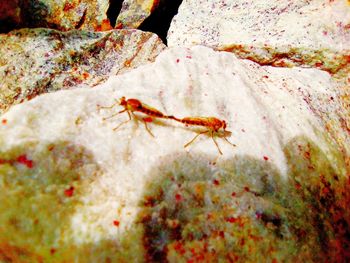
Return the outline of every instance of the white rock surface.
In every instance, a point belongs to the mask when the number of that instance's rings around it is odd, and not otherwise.
[[[107,82],[93,89],[82,88],[42,95],[28,102],[15,106],[2,116],[2,123],[0,127],[0,145],[3,153],[20,145],[39,143],[35,149],[28,153],[28,158],[35,158],[35,152],[40,150],[42,145],[57,141],[67,141],[83,147],[92,154],[94,161],[101,169],[98,176],[89,185],[90,190],[82,193],[80,197],[82,203],[70,220],[70,225],[66,226],[65,238],[74,240],[75,244],[97,241],[103,239],[117,240],[128,229],[132,228],[138,209],[138,205],[145,186],[154,179],[149,173],[151,169],[163,163],[166,158],[186,155],[189,159],[196,155],[207,154],[206,161],[214,163],[244,155],[274,164],[281,175],[283,180],[287,178],[286,158],[283,149],[288,142],[299,136],[304,136],[316,144],[326,155],[328,160],[337,168],[337,161],[331,148],[335,146],[349,152],[349,138],[336,120],[344,113],[338,103],[337,89],[329,74],[315,69],[262,67],[251,61],[237,59],[233,54],[225,52],[216,52],[208,48],[198,46],[190,49],[175,48],[164,51],[154,63],[142,66],[130,72],[110,78]],[[151,137],[141,122],[130,121],[118,130],[112,131],[117,125],[128,118],[126,112],[104,122],[103,118],[121,110],[120,105],[113,110],[107,109],[98,110],[97,105],[108,106],[123,95],[129,98],[135,98],[164,112],[181,118],[187,116],[215,116],[228,122],[228,130],[233,133],[228,139],[237,146],[233,147],[220,138],[216,138],[224,155],[219,156],[218,151],[210,137],[201,136],[187,148],[182,146],[196,135],[192,128],[167,120],[148,124],[155,138]],[[326,130],[327,118],[331,118],[333,133]],[[110,223],[117,217],[121,225],[117,228]]]
[[[216,48],[220,50],[229,50],[244,58],[249,58],[260,63],[283,66],[288,65],[312,65],[332,72],[336,72],[344,67],[348,67],[348,57],[350,53],[350,6],[347,0],[330,1],[326,0],[313,0],[291,1],[287,0],[277,1],[214,0],[183,0],[178,13],[174,18],[168,33],[168,46],[188,46],[200,44]]]

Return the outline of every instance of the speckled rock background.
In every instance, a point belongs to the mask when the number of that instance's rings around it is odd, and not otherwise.
[[[27,1],[0,2],[0,55],[0,262],[346,262],[350,260],[350,110],[349,45],[350,2],[346,0],[277,1],[206,0],[114,1]],[[168,115],[174,115],[178,118],[214,116],[227,123],[227,131],[201,135],[187,147],[183,147],[197,134],[206,131],[206,127],[187,125],[167,118],[150,120],[147,115],[137,112],[128,116],[118,101],[122,97],[135,98]]]

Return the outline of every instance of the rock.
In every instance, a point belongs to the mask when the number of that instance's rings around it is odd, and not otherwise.
[[[158,4],[159,0],[148,0],[140,1],[128,0],[124,0],[122,4],[122,7],[120,12],[117,18],[116,24],[116,28],[138,28],[141,23],[147,18]]]
[[[94,86],[105,81],[109,76],[118,74],[152,61],[166,47],[155,34],[133,30],[114,30],[106,32],[88,32],[75,30],[67,32],[61,32],[49,29],[23,29],[0,35],[0,77],[1,81],[0,86],[0,113],[8,109],[11,105],[19,103],[43,93],[72,88],[79,84]]]
[[[344,0],[334,1],[323,0],[293,1],[277,1],[213,0],[215,1],[200,0],[194,1],[184,0],[179,9],[178,15],[174,18],[168,33],[168,47],[179,46],[188,46],[200,44],[212,47],[221,50],[233,52],[242,58],[247,58],[264,65],[283,66],[281,67],[298,65],[315,67],[344,76],[350,75],[349,63],[350,53],[350,10],[349,1]]]
[[[161,262],[166,259],[170,262],[195,261],[224,261],[255,262],[262,258],[268,261],[346,261],[349,257],[349,190],[348,178],[350,169],[348,132],[340,123],[341,118],[348,122],[349,116],[339,101],[337,85],[328,73],[315,69],[270,67],[239,59],[229,52],[216,52],[206,47],[194,47],[190,49],[176,48],[168,49],[159,55],[155,62],[117,76],[113,76],[105,83],[93,89],[80,88],[41,95],[28,102],[13,107],[1,117],[0,136],[0,258],[15,261],[39,260],[43,261],[118,262],[127,260]],[[128,116],[125,112],[109,119],[124,107],[100,108],[112,104],[122,96],[138,99],[167,114],[182,118],[188,116],[215,116],[226,121],[228,132],[215,134],[217,147],[209,135],[202,135],[186,148],[182,146],[204,129],[184,125],[171,119],[146,120],[153,138],[142,122],[142,114],[131,115],[132,119],[114,131]]]
[[[31,28],[42,27],[56,29],[64,31],[75,29],[79,29],[95,31],[107,30],[112,29],[106,14],[109,4],[108,0],[98,1],[77,0],[65,1],[31,0],[17,1],[17,0],[10,4],[1,3],[0,6],[5,4],[3,15],[0,14],[0,23],[8,21],[13,22],[5,24],[2,28],[0,32],[7,32],[15,28],[29,27]]]

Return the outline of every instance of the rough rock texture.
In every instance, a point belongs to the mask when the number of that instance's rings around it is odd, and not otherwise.
[[[216,52],[204,47],[194,47],[190,49],[170,49],[159,55],[156,62],[112,78],[95,89],[77,89],[46,94],[12,108],[1,117],[0,136],[0,260],[24,261],[29,259],[56,262],[72,261],[87,262],[158,261],[167,259],[171,262],[235,261],[242,262],[307,262],[314,261],[341,262],[349,259],[350,191],[348,181],[350,172],[348,131],[340,124],[340,119],[350,118],[339,102],[337,87],[328,73],[315,69],[262,67],[250,61],[237,59],[234,55],[226,52]],[[138,99],[167,114],[172,114],[180,118],[187,116],[214,116],[227,121],[227,129],[233,134],[226,138],[237,146],[232,146],[221,137],[228,134],[221,133],[215,138],[224,155],[220,155],[210,136],[202,135],[184,150],[183,145],[204,129],[186,126],[169,119],[147,122],[153,139],[142,122],[142,114],[135,113],[136,117],[113,132],[113,128],[129,118],[125,112],[112,118],[104,119],[124,108],[102,109],[97,105],[108,106],[122,96]]]
[[[143,1],[137,0],[124,0],[122,4],[122,7],[117,19],[115,27],[118,28],[138,28],[141,23],[150,15],[153,10],[157,7],[159,0],[141,0]]]
[[[201,44],[221,50],[231,51],[243,58],[248,58],[259,63],[277,66],[306,65],[323,69],[333,73],[341,71],[341,75],[348,75],[350,70],[350,2],[346,0],[329,1],[325,0],[308,0],[292,1],[288,0],[276,1],[215,0],[184,0],[179,9],[178,15],[174,18],[168,33],[168,46],[190,46],[196,44]]]
[[[49,29],[23,29],[0,35],[0,113],[12,105],[34,97],[40,94],[62,89],[70,89],[79,84],[94,86],[106,80],[109,76],[118,74],[152,61],[166,47],[155,34],[133,30],[114,30],[106,32],[98,32],[94,33],[74,30],[65,33]]]
[[[65,31],[75,29],[80,29],[96,31],[112,29],[106,14],[110,2],[106,0],[72,0],[66,1],[44,0],[27,0],[17,1],[0,1],[0,24],[3,24],[0,27],[1,32],[7,32],[15,28],[28,27],[32,28],[41,27],[51,28]]]

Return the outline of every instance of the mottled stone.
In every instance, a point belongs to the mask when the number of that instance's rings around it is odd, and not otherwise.
[[[79,84],[94,86],[106,80],[109,76],[119,74],[153,60],[165,46],[155,34],[133,30],[114,30],[106,32],[88,32],[75,30],[67,32],[61,32],[49,29],[23,29],[0,35],[0,113],[12,105],[34,97],[43,93],[72,88]]]
[[[143,1],[137,0],[124,0],[122,6],[121,10],[117,18],[116,24],[115,28],[138,28],[141,23],[147,18],[158,4],[159,0],[141,0]]]
[[[206,47],[194,47],[190,49],[175,48],[166,50],[157,57],[155,62],[111,78],[107,82],[93,89],[78,88],[43,95],[11,108],[0,120],[0,258],[15,261],[38,260],[46,261],[113,262],[131,261],[140,262],[230,261],[241,262],[275,261],[288,262],[345,262],[349,260],[350,191],[348,182],[350,173],[348,131],[341,124],[341,120],[349,121],[349,115],[340,102],[338,86],[327,72],[314,69],[261,66],[251,61],[238,59],[235,55],[227,52],[216,52]],[[121,105],[106,109],[122,96],[139,99],[167,115],[174,115],[179,119],[188,116],[214,116],[227,122],[227,131],[200,136],[185,149],[183,145],[206,128],[187,126],[171,118],[152,120],[138,111],[133,113],[129,122],[126,111],[111,117],[124,109]],[[136,109],[141,109],[134,100],[130,105]]]
[[[109,0],[73,0],[65,1],[43,0],[27,0],[17,1],[8,1],[10,3],[5,3],[6,1],[1,1],[0,5],[0,23],[4,26],[0,26],[1,32],[7,32],[15,28],[29,27],[31,28],[42,27],[56,29],[65,31],[75,29],[79,29],[95,31],[107,30],[112,29],[106,14],[109,4]],[[4,11],[1,10],[2,6]]]
[[[334,73],[338,73],[342,75],[348,75],[350,71],[350,2],[346,0],[333,1],[323,0],[312,0],[292,1],[288,0],[276,1],[215,0],[184,0],[179,9],[178,15],[174,17],[168,33],[168,46],[188,46],[200,44],[212,47],[221,50],[233,52],[242,58],[247,58],[264,65],[283,66],[293,66],[298,65],[316,67]]]

